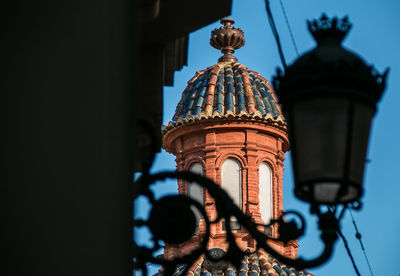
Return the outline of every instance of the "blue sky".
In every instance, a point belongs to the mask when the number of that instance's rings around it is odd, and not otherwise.
[[[374,119],[369,147],[368,160],[364,181],[365,193],[362,199],[364,204],[362,210],[353,212],[364,242],[374,275],[400,275],[399,251],[400,243],[400,210],[398,206],[400,199],[400,124],[397,120],[400,100],[400,30],[400,1],[396,0],[375,1],[369,0],[338,0],[334,1],[312,0],[283,0],[287,14],[300,55],[315,45],[311,36],[306,29],[306,19],[318,18],[323,11],[329,16],[343,16],[347,14],[354,25],[343,45],[360,55],[382,73],[387,66],[391,68],[386,91],[378,105],[378,111]],[[234,0],[231,18],[237,21],[235,25],[245,31],[246,45],[235,53],[240,63],[260,73],[267,79],[271,79],[277,67],[281,67],[277,49],[268,23],[263,0]],[[217,22],[190,34],[188,60],[188,65],[175,74],[174,86],[164,88],[164,125],[171,119],[186,83],[197,71],[217,63],[220,52],[209,45],[210,31],[221,25]],[[299,241],[300,247],[299,256],[310,258],[319,254],[322,247],[319,238],[319,233],[316,228],[316,220],[308,214],[308,205],[295,198],[293,194],[293,183],[290,157],[287,153],[283,183],[284,189],[284,206],[286,210],[295,209],[306,215],[308,226],[306,236]],[[331,260],[319,268],[309,270],[316,275],[356,275],[340,239]],[[287,62],[291,64],[297,56],[278,0],[272,0],[271,5]],[[349,214],[347,212],[342,224],[342,229],[349,242],[353,254],[362,275],[370,275],[368,268],[359,244],[354,236],[355,232]],[[166,152],[159,153],[152,171],[171,170],[175,169],[174,157]],[[158,185],[156,189],[158,195],[176,193],[176,185],[172,181],[168,184]],[[142,202],[138,202],[136,211],[142,216],[148,212],[148,206]],[[137,237],[141,240],[147,235],[137,232]]]

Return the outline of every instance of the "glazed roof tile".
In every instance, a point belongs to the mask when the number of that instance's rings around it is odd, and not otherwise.
[[[234,118],[251,119],[264,121],[284,127],[286,123],[277,100],[275,93],[267,80],[259,74],[236,62],[220,62],[217,64],[197,72],[195,76],[188,81],[188,85],[184,91],[171,122],[162,129],[165,132],[174,127],[200,120],[220,118]]]
[[[231,276],[249,276],[247,275],[256,276],[260,275],[271,276],[314,276],[306,271],[297,271],[295,268],[287,266],[281,262],[276,259],[272,257],[268,254],[258,250],[258,252],[251,255],[245,257],[242,261],[242,263],[239,271],[237,271],[233,265],[228,265],[226,269],[223,271],[224,275]],[[203,261],[195,263],[188,272],[188,275],[199,276],[211,276],[216,273],[208,271],[203,265]],[[181,266],[176,269],[174,276],[182,275],[185,267]],[[163,276],[163,269],[159,269],[161,270],[153,276]],[[222,271],[218,271],[217,275],[220,275]]]

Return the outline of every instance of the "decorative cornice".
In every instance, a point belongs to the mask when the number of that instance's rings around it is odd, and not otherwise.
[[[198,116],[194,116],[190,115],[183,119],[179,119],[176,121],[172,121],[167,125],[162,125],[162,134],[165,135],[169,131],[177,127],[194,123],[202,121],[211,120],[225,119],[238,120],[251,120],[258,121],[270,124],[286,130],[286,122],[283,116],[281,115],[274,119],[270,114],[263,115],[257,111],[252,114],[244,113],[238,115],[234,114],[226,114],[222,115],[221,113],[216,112],[210,116],[208,116],[204,113],[202,113]]]

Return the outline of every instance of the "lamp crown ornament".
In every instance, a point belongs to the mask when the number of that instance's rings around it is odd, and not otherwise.
[[[326,14],[322,14],[319,20],[308,20],[307,22],[308,28],[313,37],[319,45],[321,43],[328,40],[331,41],[335,41],[341,43],[345,37],[348,33],[352,26],[352,25],[349,21],[347,15],[341,19],[336,18],[338,17],[328,18]]]
[[[388,67],[381,75],[372,65],[367,64],[359,55],[342,46],[341,43],[353,25],[349,21],[347,15],[340,20],[336,17],[330,18],[323,13],[320,19],[307,21],[309,31],[317,42],[317,46],[313,49],[300,57],[290,66],[283,73],[279,68],[273,80],[274,88],[280,99],[281,104],[285,104],[286,100],[293,97],[304,97],[301,93],[293,92],[297,90],[292,88],[293,83],[299,90],[307,87],[326,86],[335,87],[345,92],[346,88],[355,88],[361,93],[355,93],[354,96],[360,97],[374,105],[380,98],[385,88],[386,80],[389,71]],[[330,94],[327,90],[324,95]]]
[[[236,51],[234,50],[241,48],[245,43],[244,33],[242,29],[231,26],[236,22],[232,19],[228,18],[223,18],[220,22],[223,26],[215,29],[211,32],[210,45],[215,48],[220,50],[224,55],[217,60],[220,62],[237,62],[237,58],[231,55]]]

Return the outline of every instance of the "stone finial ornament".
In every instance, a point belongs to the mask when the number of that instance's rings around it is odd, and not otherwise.
[[[241,48],[245,43],[244,32],[240,28],[232,27],[232,25],[236,22],[232,19],[228,18],[223,18],[220,22],[223,26],[215,29],[211,32],[210,45],[217,49],[221,50],[224,55],[217,60],[220,62],[237,62],[237,58],[231,55],[236,51],[234,50]]]

